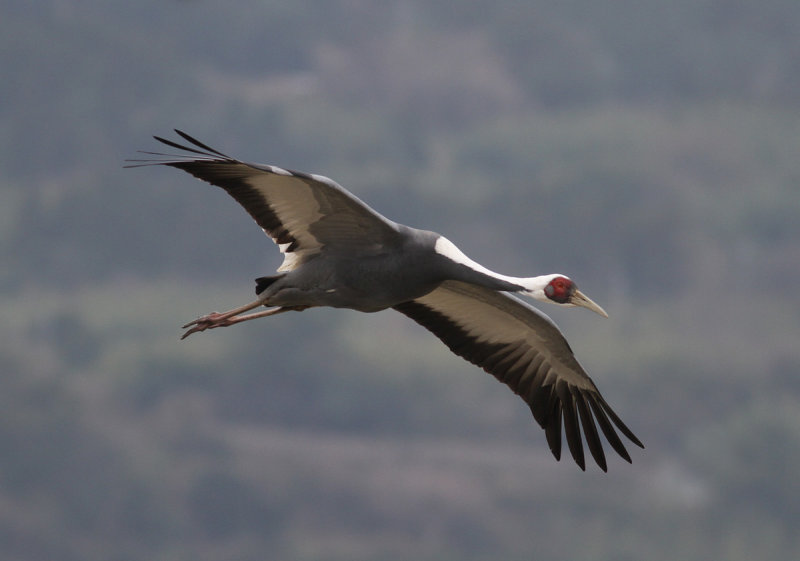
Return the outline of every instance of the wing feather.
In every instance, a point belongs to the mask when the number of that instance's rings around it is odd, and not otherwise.
[[[397,224],[383,217],[331,179],[323,176],[285,169],[275,166],[244,162],[228,156],[204,144],[185,133],[175,130],[192,147],[159,137],[154,137],[165,145],[186,152],[180,155],[145,152],[160,158],[155,159],[133,160],[134,166],[147,165],[165,165],[181,169],[202,180],[222,188],[244,208],[284,254],[284,261],[278,271],[291,270],[323,251],[357,254],[373,254],[401,242]]]
[[[560,458],[562,426],[572,458],[585,470],[584,439],[596,463],[605,471],[607,467],[597,424],[609,443],[620,456],[630,462],[630,457],[616,431],[620,431],[636,445],[643,447],[640,441],[610,408],[576,358],[557,326],[545,315],[516,297],[489,289],[457,281],[446,281],[430,293],[418,299],[398,305],[395,309],[408,316],[434,333],[456,354],[481,367],[507,385],[529,405],[534,417],[544,430],[549,447],[556,458]]]

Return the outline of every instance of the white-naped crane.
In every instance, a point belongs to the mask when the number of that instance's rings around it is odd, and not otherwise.
[[[596,463],[606,472],[607,464],[597,425],[614,450],[628,462],[632,461],[615,428],[642,449],[643,444],[611,409],[574,355],[564,336],[549,317],[509,293],[518,293],[563,307],[583,306],[607,318],[605,311],[582,293],[566,275],[554,274],[524,278],[498,274],[469,259],[451,242],[439,234],[402,225],[385,218],[328,177],[234,159],[177,130],[188,146],[156,136],[157,141],[184,152],[179,155],[143,151],[150,158],[131,160],[129,167],[164,165],[178,168],[221,188],[239,202],[285,255],[276,275],[256,278],[256,301],[223,313],[210,313],[184,325],[184,338],[194,333],[280,313],[324,306],[371,312],[393,308],[428,329],[457,354],[496,377],[528,404],[556,459],[561,459],[562,423],[569,449],[577,465],[586,470],[581,432]],[[246,313],[264,305],[266,310]]]

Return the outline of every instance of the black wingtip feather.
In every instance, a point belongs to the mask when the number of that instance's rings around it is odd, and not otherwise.
[[[553,400],[548,406],[549,413],[546,417],[547,421],[541,424],[545,431],[546,440],[553,455],[557,461],[561,459],[562,441],[561,429],[562,417],[561,403],[557,400]],[[536,413],[531,406],[532,411],[536,417]]]
[[[577,393],[575,400],[584,432],[584,436],[590,451],[595,461],[604,472],[607,472],[607,464],[602,444],[594,421],[587,405],[585,398]]]
[[[152,137],[159,142],[172,148],[178,149],[178,150],[190,152],[202,155],[207,155],[198,150],[182,145],[168,139],[155,135]]]
[[[556,392],[562,405],[564,424],[564,430],[569,450],[574,460],[581,470],[585,471],[585,458],[581,436],[581,431],[575,404],[567,383],[563,382],[556,385]]]
[[[592,399],[589,402],[595,417],[604,435],[609,443],[620,456],[630,463],[633,463],[625,447],[616,432],[613,426],[606,415],[605,408],[598,404],[596,400]]]
[[[178,129],[174,129],[175,132],[185,140],[206,151],[226,159],[232,159],[224,153],[218,151],[203,143],[193,137],[182,131]]]
[[[602,405],[614,423],[625,436],[635,444],[644,450],[644,445],[633,433],[617,415],[603,399]]]

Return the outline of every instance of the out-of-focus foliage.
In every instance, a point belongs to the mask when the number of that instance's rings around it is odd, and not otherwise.
[[[0,358],[0,557],[17,561],[174,560],[541,559],[673,559],[780,560],[800,557],[796,476],[800,443],[800,158],[800,3],[784,0],[494,2],[284,2],[0,0],[0,256]],[[314,310],[179,339],[179,325],[199,314],[240,305],[252,297],[251,280],[281,263],[277,250],[226,194],[170,169],[122,170],[122,159],[157,147],[150,134],[167,135],[176,126],[235,156],[330,175],[394,220],[443,232],[476,260],[508,274],[567,273],[610,312],[611,320],[549,309],[610,403],[648,446],[632,452],[633,467],[614,459],[607,474],[554,462],[524,404],[490,377],[450,354],[435,338],[399,314]]]

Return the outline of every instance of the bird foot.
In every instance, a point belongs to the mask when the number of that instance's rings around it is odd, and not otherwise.
[[[196,319],[182,326],[182,329],[190,328],[182,335],[181,339],[184,339],[194,333],[203,331],[219,327],[223,327],[231,325],[236,322],[231,321],[231,316],[226,314],[215,312],[211,313]]]

